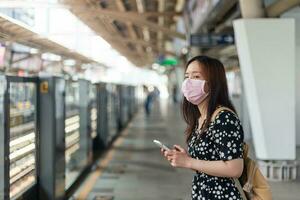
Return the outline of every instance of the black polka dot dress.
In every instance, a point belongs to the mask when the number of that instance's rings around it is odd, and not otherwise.
[[[243,146],[243,139],[244,139],[242,126],[237,116],[233,113],[224,109],[218,113],[214,121],[210,123],[207,129],[200,136],[199,130],[195,130],[192,134],[188,145],[188,149],[190,156],[196,159],[201,160],[215,161],[220,160],[226,161],[238,158],[242,158]],[[225,200],[243,200],[238,190],[235,186],[233,178],[211,176],[201,172],[197,172],[194,177],[192,187],[192,195],[191,193],[192,200],[216,200],[220,199]]]

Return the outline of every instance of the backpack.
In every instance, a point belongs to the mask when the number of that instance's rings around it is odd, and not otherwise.
[[[249,145],[244,142],[243,145],[243,154],[244,166],[242,174],[240,178],[234,178],[234,181],[237,188],[242,196],[243,200],[272,200],[272,196],[270,187],[267,181],[263,175],[262,174],[256,162],[248,156],[249,149]],[[223,110],[227,110],[235,114],[237,114],[235,112],[230,109],[226,107],[218,107],[213,114],[211,119],[213,121],[219,112]]]

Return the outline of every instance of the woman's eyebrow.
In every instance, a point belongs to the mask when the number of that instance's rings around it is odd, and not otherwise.
[[[202,73],[199,71],[192,71],[191,74],[198,73]],[[185,75],[190,73],[186,72]]]

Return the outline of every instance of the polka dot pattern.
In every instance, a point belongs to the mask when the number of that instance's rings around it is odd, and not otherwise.
[[[188,151],[191,157],[200,160],[207,160],[212,161],[221,160],[226,161],[238,158],[242,158],[243,150],[243,141],[244,139],[242,126],[237,116],[233,113],[224,109],[223,111],[219,112],[214,121],[210,123],[208,128],[200,136],[199,132],[202,130],[195,130],[192,135],[188,145]],[[201,172],[197,172],[194,177],[192,187],[192,195],[191,193],[192,200],[212,200],[216,199],[229,200],[243,200],[236,187],[232,178],[220,177],[211,176]]]

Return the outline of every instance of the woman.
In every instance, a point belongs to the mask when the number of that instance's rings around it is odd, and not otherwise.
[[[219,60],[205,56],[197,56],[188,61],[185,72],[185,81],[183,82],[182,89],[184,96],[182,107],[183,117],[187,124],[186,132],[188,148],[188,152],[179,145],[174,145],[174,149],[167,151],[161,150],[163,154],[173,167],[187,168],[196,171],[193,181],[192,188],[192,200],[204,199],[209,200],[216,199],[237,200],[242,198],[238,190],[235,186],[233,178],[237,178],[242,174],[243,168],[243,161],[242,157],[243,149],[243,130],[234,108],[229,99],[227,84],[224,67]],[[221,106],[229,109],[223,110],[216,114],[213,120],[212,117],[217,108]]]

